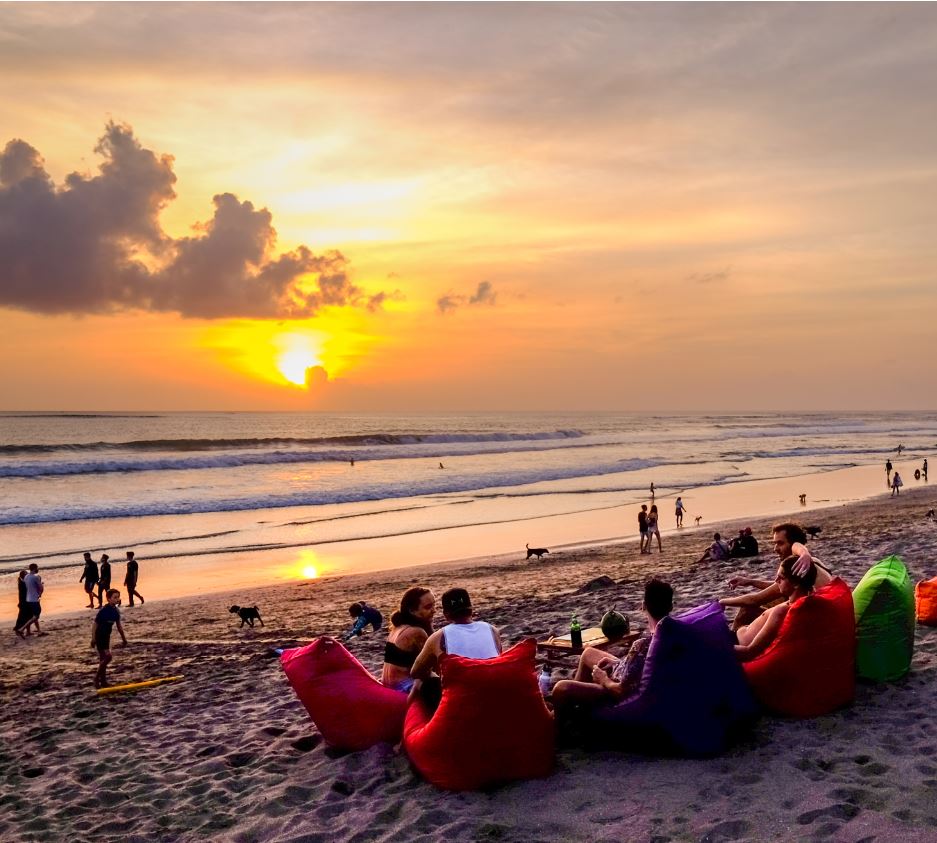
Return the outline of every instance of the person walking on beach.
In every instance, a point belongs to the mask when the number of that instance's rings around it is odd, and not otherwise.
[[[928,460],[925,458],[923,461],[922,472],[925,482],[927,481],[928,469]]]
[[[98,606],[101,607],[106,593],[111,587],[111,566],[109,562],[109,557],[106,553],[101,555],[97,595],[98,599]]]
[[[27,601],[27,588],[25,582],[25,578],[28,573],[27,569],[23,569],[19,573],[17,581],[18,597],[18,614],[13,628],[15,633],[21,637],[31,635],[29,628],[33,615]]]
[[[653,482],[651,482],[650,487],[650,496],[653,501],[655,497],[655,487]]]
[[[887,481],[890,486],[891,480],[891,473],[893,469],[892,462],[888,459],[885,465]]]
[[[646,548],[648,538],[647,505],[643,504],[638,515],[638,520],[640,540],[640,551],[642,554],[650,552]]]
[[[135,555],[133,551],[126,551],[127,564],[124,584],[128,591],[129,603],[130,608],[134,606],[134,598],[135,596],[139,599],[141,606],[145,602],[143,597],[136,589],[139,572],[138,562],[134,558]]]
[[[651,553],[653,537],[656,534],[659,553],[662,552],[661,539],[658,523],[659,517],[658,509],[656,504],[652,504],[648,515],[647,522],[648,533],[647,544],[647,552]]]
[[[90,552],[84,552],[84,570],[78,582],[84,581],[84,590],[88,596],[89,602],[87,608],[94,608],[94,594],[95,588],[99,580],[99,575],[97,563],[93,560]]]
[[[30,563],[29,570],[23,579],[26,589],[26,600],[28,616],[25,624],[13,630],[21,637],[25,637],[23,633],[31,626],[35,627],[37,635],[42,636],[46,635],[40,628],[39,619],[41,612],[41,606],[40,602],[44,587],[41,578],[38,573],[39,569],[37,563]]]
[[[683,525],[683,514],[688,511],[685,507],[682,501],[682,497],[678,496],[675,504],[676,526],[681,529]]]
[[[98,612],[93,622],[91,640],[91,647],[98,651],[99,662],[94,682],[96,688],[100,689],[107,686],[106,675],[106,668],[112,660],[112,655],[110,651],[110,641],[113,627],[115,623],[121,637],[123,646],[127,646],[127,640],[120,621],[120,613],[118,607],[121,601],[121,592],[116,589],[109,589],[106,594],[107,602]]]
[[[900,495],[900,489],[902,485],[903,487],[903,482],[900,476],[900,473],[896,470],[892,479],[892,496]]]

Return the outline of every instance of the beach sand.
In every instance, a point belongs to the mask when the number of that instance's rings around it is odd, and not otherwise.
[[[937,716],[937,629],[918,626],[912,673],[894,685],[860,685],[853,706],[809,722],[763,717],[748,740],[717,759],[663,759],[562,749],[551,778],[514,784],[483,793],[448,794],[438,791],[414,774],[405,757],[387,745],[348,755],[327,749],[269,650],[346,629],[348,602],[363,598],[389,612],[407,586],[420,582],[439,592],[457,583],[470,589],[480,617],[499,626],[506,642],[565,632],[573,611],[590,626],[613,604],[638,619],[642,582],[655,573],[674,583],[678,610],[723,594],[725,580],[737,571],[769,576],[777,566],[769,542],[770,519],[690,529],[664,539],[664,554],[641,557],[635,545],[609,545],[557,551],[541,561],[501,557],[305,582],[159,602],[122,610],[130,647],[116,650],[109,677],[114,684],[182,673],[185,681],[136,693],[96,697],[91,684],[97,658],[89,646],[92,611],[47,619],[45,638],[2,643],[0,840],[431,841],[703,841],[742,840],[937,841]],[[802,513],[802,522],[823,525],[822,537],[811,544],[814,553],[854,586],[873,562],[894,552],[904,558],[914,581],[937,574],[937,525],[923,517],[936,495],[924,488],[834,509]],[[730,536],[750,522],[763,546],[761,559],[694,565],[715,528]],[[373,671],[379,668],[385,635],[355,639],[348,647]],[[259,605],[267,626],[241,630],[227,608],[230,604]],[[611,587],[585,591],[586,584],[603,575],[616,581]]]

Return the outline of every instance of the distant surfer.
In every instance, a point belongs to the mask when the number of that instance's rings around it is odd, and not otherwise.
[[[439,465],[439,469],[444,469],[444,466],[442,462],[440,462]]]
[[[653,482],[651,482],[650,487],[650,496],[652,500],[654,499],[655,495],[655,487]]]
[[[903,444],[899,444],[897,447],[897,453],[900,457],[902,450],[903,452],[904,448]]]

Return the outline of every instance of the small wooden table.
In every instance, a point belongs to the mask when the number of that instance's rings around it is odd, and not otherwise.
[[[566,666],[563,660],[571,656],[579,656],[587,646],[605,651],[611,646],[622,645],[629,645],[638,638],[640,633],[632,632],[611,641],[604,635],[599,627],[594,627],[582,630],[582,647],[573,647],[570,635],[556,636],[537,644],[538,653],[542,662],[552,666]]]

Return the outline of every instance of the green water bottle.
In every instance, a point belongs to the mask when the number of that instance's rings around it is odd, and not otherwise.
[[[571,621],[570,632],[571,645],[573,649],[581,649],[583,644],[582,635],[582,628],[577,618],[574,614]]]

